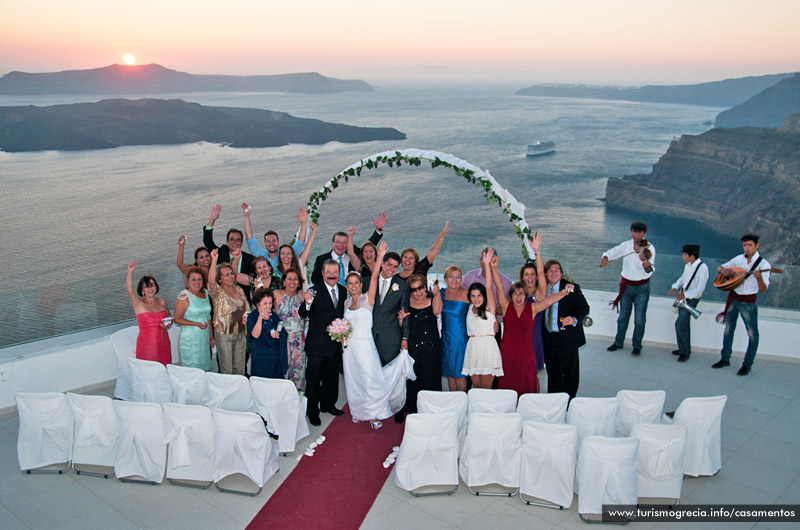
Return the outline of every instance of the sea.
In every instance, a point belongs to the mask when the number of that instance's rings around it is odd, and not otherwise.
[[[513,96],[513,86],[384,86],[371,92],[345,92],[336,94],[204,93],[139,96],[192,101],[205,105],[268,109],[320,120],[369,127],[393,127],[407,134],[407,140],[254,148],[235,148],[208,143],[127,147],[69,152],[0,153],[3,271],[0,286],[0,347],[134,318],[125,290],[127,264],[137,260],[136,276],[153,273],[171,307],[184,283],[175,263],[178,237],[187,235],[186,261],[192,261],[191,251],[202,243],[202,229],[214,204],[223,205],[215,233],[217,244],[223,244],[228,227],[243,227],[241,202],[251,203],[254,230],[259,235],[274,228],[287,243],[299,225],[295,217],[314,192],[343,169],[374,153],[416,147],[451,154],[488,171],[525,206],[528,225],[543,234],[543,257],[560,259],[566,274],[585,288],[616,292],[621,264],[599,269],[600,253],[630,237],[630,222],[644,220],[657,255],[652,294],[665,294],[684,268],[679,251],[684,243],[698,243],[711,269],[741,251],[739,240],[711,232],[698,222],[608,208],[603,200],[607,179],[648,172],[679,135],[703,133],[722,109],[714,107],[565,98]],[[451,229],[431,272],[456,264],[466,271],[478,267],[479,251],[487,244],[498,249],[501,270],[514,279],[524,261],[521,244],[503,210],[486,202],[481,191],[449,169],[423,164],[418,167],[382,168],[366,171],[338,187],[320,207],[319,231],[311,257],[329,250],[332,233],[355,225],[357,241],[367,240],[379,211],[389,216],[384,235],[392,251],[414,246],[424,256],[448,219]],[[0,96],[0,105],[48,105],[105,99],[99,96]],[[554,154],[526,158],[526,145],[543,138],[556,142]],[[762,304],[787,305],[786,301],[767,295]],[[722,300],[722,294],[710,287],[705,299]]]

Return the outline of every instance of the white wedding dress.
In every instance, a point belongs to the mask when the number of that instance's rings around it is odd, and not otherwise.
[[[345,317],[351,324],[353,330],[343,351],[343,368],[347,401],[354,421],[382,420],[392,416],[404,407],[406,396],[406,379],[416,380],[413,368],[413,360],[406,350],[402,350],[398,356],[387,365],[382,367],[372,334],[372,309],[369,305],[367,294],[359,296],[356,309],[351,311],[352,299],[348,294]]]

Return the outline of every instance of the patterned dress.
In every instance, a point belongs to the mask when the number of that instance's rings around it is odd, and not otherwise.
[[[304,346],[305,339],[304,334],[306,319],[299,316],[298,309],[303,302],[299,294],[292,296],[284,295],[278,307],[276,312],[284,324],[284,329],[287,333],[288,367],[287,378],[294,382],[299,392],[305,390],[305,373],[307,361]]]

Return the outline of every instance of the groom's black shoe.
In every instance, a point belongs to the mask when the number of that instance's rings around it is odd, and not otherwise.
[[[344,414],[343,410],[338,409],[334,406],[329,407],[331,408],[322,409],[321,411],[327,413],[328,413],[334,416],[340,416]]]
[[[394,419],[395,423],[400,424],[404,423],[405,419],[405,415],[404,411],[400,411],[395,414]]]
[[[308,415],[309,423],[313,426],[319,426],[321,425],[321,421],[318,415]]]

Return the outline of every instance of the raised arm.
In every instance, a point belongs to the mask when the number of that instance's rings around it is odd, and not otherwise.
[[[133,261],[128,266],[126,280],[126,290],[135,312],[138,311],[138,305],[140,302],[139,298],[133,287],[133,273],[139,262]]]
[[[208,224],[203,228],[203,242],[205,247],[210,250],[218,248],[217,247],[213,240],[213,228],[215,221],[219,218],[221,210],[221,205],[218,204],[213,207],[209,216]]]
[[[504,289],[498,266],[497,264],[493,263],[490,265],[492,281],[498,286],[497,291],[497,303],[499,306],[502,315],[505,315],[509,304],[509,300]],[[488,284],[487,286],[487,294],[488,292]]]
[[[574,291],[574,286],[571,284],[566,284],[564,288],[560,291],[546,296],[543,300],[532,303],[533,313],[534,317],[539,312],[543,311],[570,294]]]
[[[442,246],[444,239],[445,235],[450,231],[449,224],[449,218],[445,224],[443,229],[439,235],[430,249],[426,257],[429,263],[432,265]]]
[[[443,306],[442,298],[440,294],[440,290],[438,280],[435,280],[431,290],[433,296],[432,301],[432,309],[433,313],[437,316],[441,314]]]
[[[308,214],[305,208],[301,207],[300,206],[298,215],[295,217],[299,220],[300,226],[298,236],[298,241],[305,244],[306,243]]]
[[[309,223],[310,231],[305,246],[304,250],[298,258],[301,266],[305,267],[317,234],[317,224],[312,221]]]
[[[239,263],[241,259],[241,249],[231,251],[232,259],[232,269],[235,273],[235,279],[236,283],[243,285],[248,285],[250,282],[250,277],[246,274],[239,272],[235,272],[239,270]]]
[[[388,245],[385,241],[380,243],[375,263],[373,266],[372,273],[370,277],[370,282],[367,294],[369,305],[373,306],[379,278],[381,265],[383,261],[383,258],[388,250]]]
[[[537,286],[534,295],[537,300],[541,300],[546,297],[547,289],[547,284],[544,271],[544,261],[540,252],[540,246],[543,239],[541,234],[535,231],[532,241],[532,246],[534,250],[537,278]]]
[[[218,250],[216,248],[210,251],[211,259],[211,263],[210,263],[207,281],[207,287],[209,291],[215,289],[218,285],[216,278],[217,269],[218,254]]]
[[[496,303],[493,285],[493,274],[491,270],[491,263],[493,256],[493,251],[489,248],[486,253],[482,257],[481,262],[484,276],[486,280],[486,299],[487,305],[486,309],[488,313],[496,314]],[[502,290],[502,283],[499,283],[500,289],[497,290]]]
[[[176,265],[179,270],[185,275],[187,271],[190,266],[186,264],[185,265],[184,256],[186,237],[187,236],[183,235],[178,239],[178,248],[176,260]]]
[[[245,231],[245,239],[248,240],[252,238],[254,234],[252,227],[250,213],[251,215],[252,207],[244,201],[241,205],[243,211]]]
[[[356,227],[350,226],[347,231],[348,235],[347,246],[347,254],[353,267],[355,271],[360,271],[361,267],[361,261],[357,254],[355,250],[354,243],[354,235],[356,232]]]

